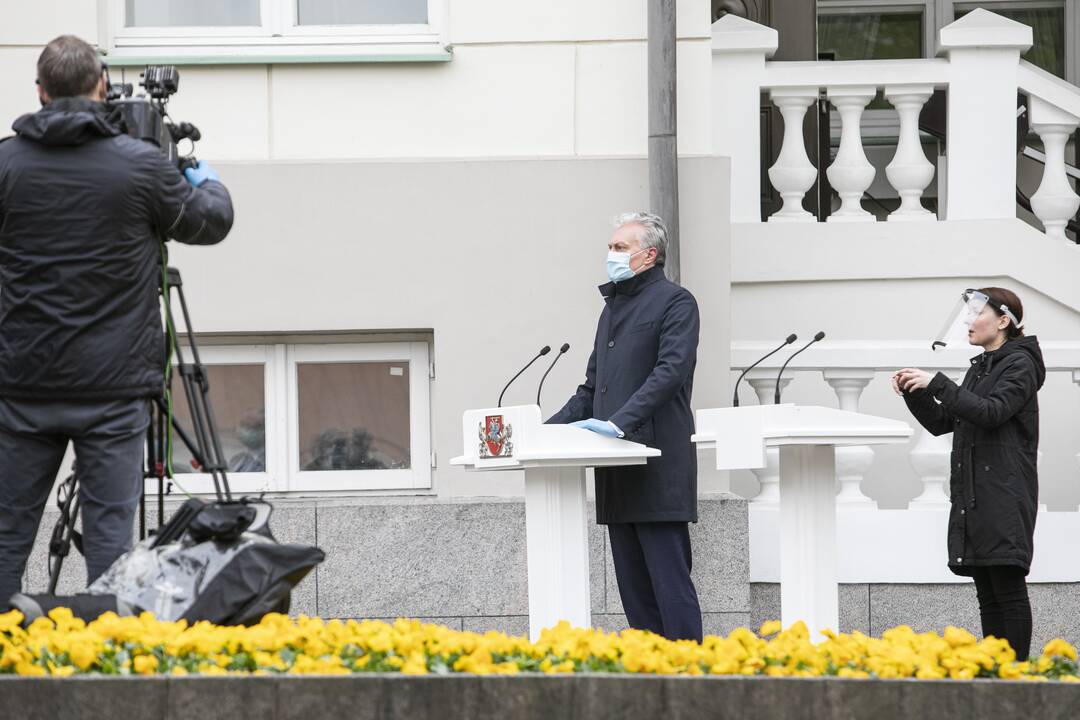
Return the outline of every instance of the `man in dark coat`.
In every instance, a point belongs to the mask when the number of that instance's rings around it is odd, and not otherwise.
[[[597,522],[607,525],[621,599],[631,627],[653,631],[672,639],[702,639],[701,609],[691,577],[692,562],[688,523],[697,521],[697,455],[690,438],[695,428],[690,404],[699,332],[699,316],[696,301],[689,291],[665,279],[663,270],[667,239],[661,218],[645,213],[623,215],[609,244],[608,271],[610,282],[599,287],[604,303],[585,380],[571,399],[547,422],[575,424],[586,429],[660,448],[662,456],[649,458],[646,465],[605,468],[595,470]]]
[[[131,546],[134,514],[143,487],[141,466],[151,398],[162,397],[166,358],[158,296],[164,238],[197,245],[221,242],[231,227],[233,214],[229,193],[206,164],[187,170],[187,181],[156,146],[129,136],[112,119],[105,105],[105,75],[95,49],[78,38],[63,35],[49,43],[38,58],[37,80],[42,109],[15,121],[16,136],[0,143],[0,604],[20,589],[22,574],[47,500],[69,441],[74,443],[80,486],[85,558],[91,582]]]

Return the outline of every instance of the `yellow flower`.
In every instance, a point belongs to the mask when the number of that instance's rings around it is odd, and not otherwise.
[[[135,673],[145,675],[153,674],[157,671],[158,665],[158,661],[156,657],[149,655],[140,655],[135,657],[132,664],[132,668]]]
[[[782,630],[782,625],[780,620],[771,620],[763,623],[758,632],[759,636],[767,636],[775,634]]]
[[[1044,646],[1043,655],[1049,657],[1060,656],[1075,661],[1077,660],[1077,651],[1074,646],[1062,639],[1058,638],[1050,641]]]

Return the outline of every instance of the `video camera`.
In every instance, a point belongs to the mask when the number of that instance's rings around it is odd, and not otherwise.
[[[196,165],[197,161],[192,154],[181,155],[177,144],[187,138],[192,144],[201,139],[201,133],[195,125],[187,122],[174,123],[168,114],[166,108],[169,98],[179,90],[179,72],[175,66],[156,65],[146,67],[141,76],[140,86],[146,91],[135,96],[133,83],[108,83],[106,102],[112,111],[117,114],[126,134],[150,142],[158,146],[170,161],[176,164],[181,173],[186,169]]]

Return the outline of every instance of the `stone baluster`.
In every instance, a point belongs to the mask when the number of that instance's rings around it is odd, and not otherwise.
[[[861,198],[873,182],[876,172],[867,159],[862,145],[860,124],[864,108],[876,96],[876,87],[867,86],[863,87],[829,87],[828,98],[840,113],[842,124],[840,145],[836,157],[827,170],[827,177],[841,199],[841,207],[827,218],[827,222],[873,222],[876,218],[861,207]]]
[[[803,131],[803,124],[807,108],[818,99],[817,88],[774,88],[769,95],[779,109],[783,118],[784,126],[783,143],[776,162],[768,171],[770,180],[783,199],[782,208],[768,218],[768,222],[814,222],[814,216],[803,208],[802,203],[806,193],[813,185],[817,177],[817,171],[810,162],[806,152]]]
[[[952,444],[952,433],[935,437],[925,430],[921,430],[917,440],[909,455],[909,460],[913,468],[922,481],[923,489],[920,495],[910,501],[909,509],[932,509],[948,506],[950,502],[949,480],[951,471],[950,463]],[[960,382],[963,372],[955,369],[941,370],[955,382]]]
[[[777,505],[779,501],[779,464],[779,449],[773,448],[766,451],[766,467],[752,470],[760,484],[760,491],[751,501],[757,504],[770,504]],[[757,395],[759,404],[764,405],[773,404],[776,382],[777,369],[769,370],[751,371],[747,376],[747,380]],[[780,382],[781,392],[791,383],[791,377],[784,377]]]
[[[927,159],[923,151],[918,125],[920,111],[933,92],[933,87],[929,85],[895,85],[886,87],[885,96],[897,110],[900,121],[898,144],[894,157],[886,168],[886,175],[890,183],[897,191],[901,199],[901,206],[887,217],[889,221],[912,221],[935,220],[935,215],[921,205],[921,196],[934,177],[934,166]]]
[[[1074,191],[1066,175],[1065,162],[1065,150],[1068,139],[1080,121],[1077,117],[1063,111],[1031,95],[1030,99],[1031,127],[1042,139],[1046,158],[1041,183],[1030,199],[1033,212],[1043,225],[1047,236],[1066,241],[1065,226],[1080,207],[1080,199]]]
[[[836,448],[836,468],[838,483],[838,491],[837,502],[844,504],[871,504],[874,502],[861,492],[860,485],[863,478],[873,463],[875,455],[873,450],[868,446],[844,446]],[[839,409],[851,412],[859,412],[859,399],[864,389],[875,376],[875,371],[871,369],[828,369],[823,372],[824,378],[837,395]]]

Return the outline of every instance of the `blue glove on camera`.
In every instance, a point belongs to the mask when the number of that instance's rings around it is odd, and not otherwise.
[[[199,161],[196,167],[192,168],[188,168],[184,170],[184,176],[193,187],[198,187],[207,180],[221,181],[214,169],[204,161]]]
[[[614,438],[619,438],[622,434],[618,427],[609,421],[604,421],[593,418],[589,419],[570,423],[571,427],[576,427],[584,429],[606,436]]]

